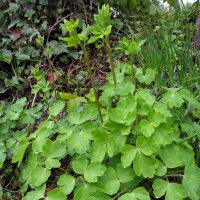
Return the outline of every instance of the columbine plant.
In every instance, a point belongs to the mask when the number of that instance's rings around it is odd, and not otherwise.
[[[87,53],[86,47],[88,39],[88,29],[85,24],[83,24],[82,31],[79,35],[77,32],[77,28],[79,23],[79,20],[73,21],[75,20],[69,20],[71,21],[65,20],[64,19],[64,24],[61,24],[62,29],[69,32],[70,36],[71,37],[65,38],[59,38],[67,42],[67,46],[70,47],[78,46],[78,44],[81,48],[84,56],[85,65],[87,66],[87,70],[88,70],[91,82],[95,97],[97,105],[99,116],[102,123],[103,123],[103,119],[100,106],[99,100],[93,74],[92,69],[90,65]]]
[[[92,43],[100,39],[102,39],[104,44],[105,44],[109,60],[110,60],[110,65],[113,78],[113,81],[115,85],[117,84],[115,72],[114,68],[115,68],[111,51],[109,36],[111,32],[111,28],[112,28],[110,17],[111,15],[109,11],[109,5],[104,5],[103,4],[102,9],[98,9],[98,14],[96,15],[94,15],[94,19],[95,23],[93,26],[89,27],[90,32],[94,35],[88,40],[88,44]]]
[[[142,46],[145,42],[147,40],[142,40],[138,42],[137,42],[133,40],[128,39],[127,37],[123,37],[123,38],[119,43],[118,47],[115,49],[122,51],[125,55],[129,56],[131,66],[132,74],[132,79],[134,82],[135,78],[135,72],[133,64],[134,64],[134,54],[140,51]]]

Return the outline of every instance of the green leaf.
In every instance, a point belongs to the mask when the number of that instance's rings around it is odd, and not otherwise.
[[[120,187],[120,180],[119,182],[118,177],[114,169],[110,167],[109,166],[103,176],[100,177],[98,181],[97,186],[98,187],[105,193],[111,195],[116,194],[118,191]]]
[[[116,108],[114,108],[110,109],[108,114],[109,114],[110,119],[115,122],[122,124],[126,126],[130,126],[135,120],[137,115],[136,114],[136,110],[137,102],[135,100],[134,96],[130,95],[127,97],[121,97],[118,104]]]
[[[50,169],[55,168],[59,168],[61,165],[60,161],[58,159],[48,158],[45,160],[45,164],[46,168]]]
[[[86,170],[88,165],[88,161],[86,157],[84,156],[74,156],[70,164],[71,164],[72,167],[75,173],[80,174],[84,174],[84,173]]]
[[[49,176],[50,176],[51,172],[49,169],[39,166],[38,166],[34,169],[36,170],[33,170],[29,177],[28,181],[30,185],[32,185],[36,187],[40,187],[39,186],[47,181]]]
[[[172,143],[173,139],[174,139],[173,136],[173,129],[166,123],[161,123],[155,130],[154,134],[153,134],[152,138],[157,144],[165,146],[163,145],[166,145]]]
[[[84,173],[84,179],[85,177],[86,181],[91,182],[97,182],[98,179],[96,178],[102,176],[105,172],[106,171],[106,167],[105,166],[98,163],[93,163],[91,164],[87,167],[87,168]]]
[[[92,36],[92,38],[91,36],[87,42],[87,44],[90,44],[95,42],[99,39],[101,38],[98,36]]]
[[[122,163],[118,164],[116,170],[118,177],[119,181],[122,183],[126,183],[132,181],[134,176],[135,176],[133,169],[129,168],[131,167],[124,168],[121,164]]]
[[[15,148],[14,154],[12,158],[12,163],[14,163],[18,162],[18,166],[20,166],[21,163],[24,156],[26,150],[29,144],[30,143],[26,140],[24,141],[22,141],[18,142],[16,147]]]
[[[123,194],[118,200],[150,200],[149,194],[143,187],[139,187],[135,189],[130,193]]]
[[[147,137],[151,137],[151,136],[154,132],[154,127],[151,123],[151,122],[145,119],[142,119],[139,124],[140,130],[143,135]]]
[[[42,185],[39,187],[35,188],[35,191],[31,191],[27,193],[25,197],[22,198],[22,200],[39,200],[43,198],[44,196],[45,191],[46,187],[45,183],[44,185]]]
[[[151,69],[148,68],[145,73],[145,75],[143,75],[143,70],[142,68],[138,68],[135,75],[139,82],[142,83],[149,84],[155,80],[155,76],[157,73],[155,70]]]
[[[141,176],[141,175],[146,178],[149,177],[149,178],[153,178],[154,175],[156,171],[156,159],[152,156],[147,156],[143,154],[140,152],[139,151],[136,155],[136,156],[133,162],[133,167],[137,176]]]
[[[137,92],[137,95],[141,98],[150,106],[152,106],[155,102],[155,96],[152,95],[150,90],[149,89],[145,89],[139,88]]]
[[[181,107],[181,106],[184,102],[183,96],[180,92],[180,90],[179,92],[180,88],[169,88],[171,89],[167,89],[169,90],[163,95],[162,102],[167,104],[170,108],[177,107]]]
[[[180,93],[185,100],[189,102],[188,103],[198,109],[200,109],[200,102],[194,97],[193,93],[192,93],[187,89],[182,89],[180,92]]]
[[[49,108],[49,114],[52,116],[56,116],[62,111],[65,106],[65,103],[62,101],[58,101],[56,102],[52,105],[53,106]]]
[[[21,98],[16,101],[15,104],[11,105],[6,114],[6,118],[10,120],[17,120],[19,118],[20,114],[23,110],[24,105],[25,106],[27,98],[26,100],[26,97],[22,98]]]
[[[151,155],[157,152],[158,152],[159,148],[159,147],[157,143],[158,142],[153,141],[152,139],[146,138],[142,136],[138,136],[138,137],[136,141],[136,145],[139,151],[140,151],[144,154],[147,155]]]
[[[101,163],[104,159],[106,154],[107,148],[106,149],[106,144],[102,145],[101,143],[94,143],[92,147],[91,146],[91,150],[90,153],[92,158],[91,159],[92,162],[97,162]]]
[[[42,150],[42,154],[47,157],[50,158],[57,158],[61,157],[65,154],[66,150],[66,143],[63,141],[61,141],[57,140],[53,141],[49,139],[47,139],[46,143],[43,147]]]
[[[66,195],[70,194],[73,190],[75,185],[75,178],[73,176],[66,174],[62,175],[61,175],[58,180],[57,184],[60,186],[64,194]]]
[[[186,193],[182,185],[175,183],[170,183],[161,179],[155,179],[153,185],[154,193],[156,198],[159,198],[165,195],[165,199],[168,200],[181,200],[187,197]]]
[[[56,188],[48,192],[47,196],[47,200],[66,200],[66,195],[60,188]]]
[[[193,200],[198,200],[200,197],[200,168],[193,164],[188,163],[190,164],[186,165],[184,172],[183,181],[183,185],[189,197]]]
[[[174,168],[178,167],[183,166],[187,163],[193,163],[194,161],[194,153],[191,149],[183,147],[183,146],[172,144],[168,144],[170,145],[167,145],[160,150],[160,156],[164,163],[168,168]]]
[[[7,50],[4,50],[0,51],[0,61],[10,64],[12,60],[12,55],[11,51]]]
[[[6,148],[4,143],[2,142],[0,142],[0,169],[2,167],[4,162],[6,158]]]
[[[135,158],[137,151],[136,147],[135,147],[131,145],[126,144],[123,148],[122,150],[122,154],[124,154],[121,158],[122,166],[125,168],[131,165],[131,164]]]
[[[90,148],[90,141],[92,138],[91,139],[91,134],[90,132],[86,132],[79,130],[77,130],[77,132],[72,133],[68,138],[67,140],[68,146],[70,150],[74,150],[76,153],[83,154]]]
[[[86,184],[83,185],[85,186],[80,187],[76,192],[74,196],[74,200],[111,200],[111,199],[108,195],[104,193],[99,189],[93,186]]]

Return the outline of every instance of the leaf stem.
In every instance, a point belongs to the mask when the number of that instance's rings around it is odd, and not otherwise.
[[[107,35],[105,38],[106,48],[110,62],[110,65],[113,78],[114,83],[115,87],[117,85],[115,72],[114,67],[115,69],[113,59],[111,52],[111,49],[109,41],[109,37]]]
[[[101,123],[103,123],[103,119],[100,106],[99,100],[96,87],[95,84],[94,78],[91,67],[89,63],[88,57],[85,44],[84,44],[81,46],[83,51],[85,63],[87,67],[89,74],[92,86],[94,93],[97,106],[98,110],[98,112],[100,119]]]

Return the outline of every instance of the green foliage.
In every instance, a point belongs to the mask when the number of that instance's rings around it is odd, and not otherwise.
[[[51,98],[51,86],[38,66],[33,68],[32,73],[36,81],[32,88],[32,94],[37,95],[42,93],[41,99],[45,104],[36,103],[30,105],[27,98],[20,98],[14,103],[2,103],[0,110],[0,168],[6,171],[7,164],[4,160],[10,160],[13,166],[17,167],[21,195],[23,200],[37,200],[45,198],[51,200],[71,198],[75,200],[106,200],[117,199],[121,200],[138,199],[146,200],[158,198],[173,199],[200,199],[199,141],[200,137],[199,128],[199,119],[198,115],[200,106],[198,95],[194,94],[188,89],[181,87],[164,88],[156,91],[152,84],[156,79],[157,71],[149,68],[145,70],[139,66],[133,66],[133,63],[122,63],[115,63],[114,69],[117,81],[112,78],[112,70],[108,75],[107,81],[101,89],[100,104],[103,122],[99,120],[98,111],[96,105],[97,101],[94,97],[94,93],[90,92],[87,98],[62,92],[58,93],[59,99]],[[95,25],[88,29],[84,24],[80,33],[78,32],[79,20],[66,20],[61,24],[63,31],[69,31],[69,37],[63,39],[70,47],[78,45],[82,46],[90,43],[97,42],[95,36],[102,39],[110,34],[111,27],[109,6],[104,6],[95,17]],[[140,51],[143,42],[127,41],[127,45],[122,49],[125,54],[133,54]],[[39,35],[36,42],[38,46],[43,46],[44,40]],[[18,10],[19,6],[12,4],[9,9],[14,13]],[[37,123],[42,114],[41,109],[46,110],[46,117]],[[0,198],[5,189],[0,185]],[[88,42],[89,30],[94,36],[89,37],[92,41]],[[108,45],[107,41],[103,44]]]

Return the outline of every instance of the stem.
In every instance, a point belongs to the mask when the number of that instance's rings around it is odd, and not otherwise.
[[[131,54],[130,55],[130,59],[131,67],[132,75],[131,73],[132,77],[132,80],[133,84],[136,84],[135,78],[134,75],[135,75],[133,65],[133,56],[135,55]]]
[[[88,69],[89,74],[91,82],[95,97],[97,105],[98,111],[98,112],[100,119],[101,123],[103,123],[103,119],[101,111],[100,106],[99,100],[96,88],[94,80],[94,78],[91,67],[89,63],[89,62],[88,58],[85,44],[83,44],[82,47],[83,52],[84,56],[85,63]]]
[[[114,83],[115,87],[117,85],[115,73],[114,69],[114,67],[115,69],[114,64],[111,52],[111,48],[109,42],[109,38],[107,35],[105,38],[106,48],[110,62],[111,70],[113,78]]]

